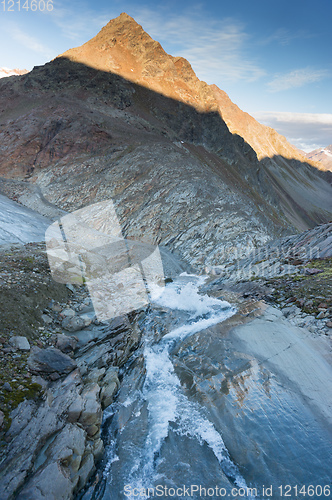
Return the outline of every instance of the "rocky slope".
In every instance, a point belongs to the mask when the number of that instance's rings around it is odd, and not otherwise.
[[[330,145],[325,148],[323,148],[317,149],[305,154],[307,158],[313,161],[317,164],[320,164],[322,168],[328,170],[332,171],[332,145]]]
[[[103,28],[97,36],[79,48],[72,49],[53,61],[13,81],[5,80],[0,83],[0,144],[1,158],[0,171],[9,194],[30,207],[50,204],[71,211],[94,202],[113,199],[125,236],[165,245],[173,251],[177,251],[199,270],[206,264],[219,264],[236,250],[244,255],[272,238],[306,229],[331,218],[332,208],[332,188],[328,173],[322,173],[307,163],[275,132],[262,126],[230,104],[222,92],[198,80],[187,60],[170,56],[129,16],[123,14]],[[252,139],[258,135],[262,137],[261,145]],[[24,188],[25,184],[34,184],[35,190]]]
[[[51,277],[43,244],[30,244],[24,247],[20,245],[0,249],[0,290],[2,309],[0,347],[1,368],[0,373],[0,498],[43,498],[47,499],[72,498],[73,492],[82,488],[94,469],[103,452],[103,443],[100,437],[100,431],[103,409],[111,403],[119,385],[118,373],[121,366],[128,360],[139,341],[139,331],[124,317],[101,325],[94,316],[90,298],[85,287],[75,287],[56,284]]]

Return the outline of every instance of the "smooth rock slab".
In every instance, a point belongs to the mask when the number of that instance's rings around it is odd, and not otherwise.
[[[77,366],[76,362],[67,355],[63,353],[58,349],[53,347],[50,347],[46,349],[41,349],[35,346],[32,346],[31,353],[28,359],[28,366],[31,372],[35,374],[39,374],[43,373],[48,375],[56,372],[61,375],[67,374],[74,370]]]
[[[17,496],[17,500],[70,500],[72,497],[73,490],[76,485],[72,483],[70,478],[58,462],[53,462],[34,476]]]

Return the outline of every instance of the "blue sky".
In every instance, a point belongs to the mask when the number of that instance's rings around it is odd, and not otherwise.
[[[198,77],[209,83],[214,83],[227,92],[232,100],[242,109],[255,116],[258,120],[275,128],[295,145],[308,151],[332,143],[332,32],[331,28],[332,10],[332,0],[226,0],[199,2],[183,0],[126,1],[53,0],[53,11],[39,11],[48,1],[28,0],[30,8],[35,1],[36,11],[23,9],[28,5],[21,0],[21,11],[16,0],[13,7],[14,12],[9,12],[10,0],[4,0],[0,5],[0,67],[32,69],[33,65],[41,65],[68,49],[82,44],[92,37],[110,20],[124,11],[136,19],[151,36],[159,41],[169,54],[182,56],[189,60]]]

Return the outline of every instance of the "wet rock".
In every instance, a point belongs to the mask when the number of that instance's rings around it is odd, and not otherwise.
[[[63,352],[64,353],[70,353],[74,351],[77,345],[78,341],[75,337],[69,336],[62,334],[57,334],[56,339],[56,348]]]
[[[75,361],[73,360],[67,355],[63,353],[58,349],[53,347],[50,347],[46,349],[41,349],[35,346],[32,346],[31,353],[28,359],[28,366],[30,370],[33,374],[43,374],[47,375],[54,374],[64,375],[69,373],[75,369],[77,365]]]
[[[73,332],[81,330],[86,327],[85,321],[81,317],[75,316],[73,317],[69,317],[65,318],[62,322],[62,327],[66,330],[70,332]]]
[[[77,484],[78,489],[81,489],[86,483],[88,479],[93,473],[95,471],[94,458],[92,453],[91,453],[85,457],[83,461],[82,465],[79,471],[78,470],[79,477],[78,486]]]
[[[114,367],[108,370],[102,382],[101,399],[103,409],[107,408],[113,401],[115,395],[120,385],[118,377],[118,370]]]
[[[104,451],[104,445],[102,439],[99,438],[93,442],[92,452],[95,458],[96,463],[98,461],[102,458]]]
[[[13,336],[9,341],[10,345],[17,349],[24,351],[28,351],[30,350],[30,346],[29,342],[26,337],[22,336]]]

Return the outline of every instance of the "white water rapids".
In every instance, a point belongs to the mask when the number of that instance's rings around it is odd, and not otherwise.
[[[170,354],[171,346],[187,337],[223,321],[233,315],[236,311],[228,302],[204,295],[198,294],[198,289],[204,283],[205,278],[183,273],[177,281],[169,284],[164,288],[156,287],[153,291],[151,299],[154,305],[187,313],[185,322],[170,331],[157,343],[153,339],[152,333],[145,338],[144,353],[144,361],[146,373],[142,389],[139,391],[140,405],[146,403],[148,414],[148,426],[143,446],[132,447],[131,452],[134,456],[133,464],[127,476],[127,483],[133,491],[143,491],[154,487],[155,483],[162,482],[162,477],[158,477],[156,466],[161,449],[169,433],[171,423],[176,434],[180,436],[186,436],[197,441],[201,444],[205,443],[213,452],[219,463],[224,474],[239,488],[246,488],[246,484],[239,471],[230,458],[221,435],[205,415],[198,403],[189,400],[184,393],[179,379],[175,372]],[[112,464],[119,459],[114,451],[109,449],[109,460],[105,470],[106,475],[112,475]],[[133,402],[133,394],[122,405],[127,406]],[[138,498],[127,493],[125,498]],[[140,418],[140,409],[135,414],[136,418]]]
[[[322,403],[330,401],[331,371],[304,331],[290,326],[282,317],[282,313],[271,307],[256,319],[231,328],[224,322],[237,311],[227,302],[198,292],[205,278],[183,274],[163,289],[157,288],[152,291],[151,306],[137,320],[142,333],[142,343],[119,375],[123,377],[114,403],[104,411],[103,437],[106,453],[82,500],[118,500],[156,497],[190,499],[230,497],[278,500],[283,484],[293,488],[300,486],[327,492],[319,498],[329,498],[332,461],[331,429]],[[202,486],[204,492],[183,490],[191,485]],[[267,496],[265,488],[273,493]]]

